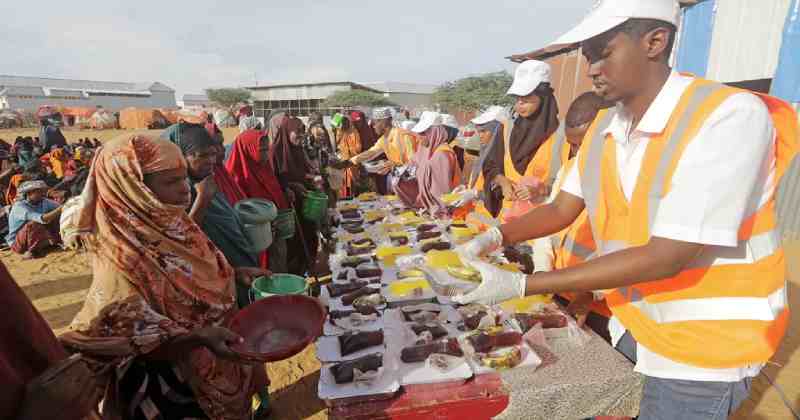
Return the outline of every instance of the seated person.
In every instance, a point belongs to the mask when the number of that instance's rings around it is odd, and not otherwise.
[[[23,254],[26,259],[42,257],[46,250],[61,243],[59,232],[59,219],[62,207],[57,203],[44,197],[49,189],[43,181],[27,181],[19,187],[17,201],[13,204],[9,217],[9,232],[6,237],[6,241],[13,251],[19,254]]]

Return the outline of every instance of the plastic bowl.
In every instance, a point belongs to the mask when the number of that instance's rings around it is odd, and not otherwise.
[[[253,283],[252,287],[255,298],[260,299],[275,295],[288,295],[307,294],[308,286],[305,278],[291,274],[274,274],[269,277],[258,277]]]
[[[325,309],[317,299],[301,295],[292,295],[280,296],[276,295],[259,300],[238,312],[230,322],[229,328],[243,337],[245,342],[230,347],[244,359],[257,362],[272,362],[286,359],[297,354],[320,336],[327,314]]]

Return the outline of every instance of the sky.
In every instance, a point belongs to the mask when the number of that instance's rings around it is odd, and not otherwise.
[[[540,48],[570,28],[586,14],[594,0],[423,0],[383,1],[273,0],[225,2],[207,0],[177,1],[149,1],[82,0],[77,2],[0,1],[0,16],[4,17],[0,32],[0,74],[133,82],[159,81],[176,89],[178,95],[201,92],[208,87],[245,86],[326,81],[440,83],[466,76],[505,69],[513,71],[513,65],[503,57]]]

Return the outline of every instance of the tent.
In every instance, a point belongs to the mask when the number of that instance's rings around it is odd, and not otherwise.
[[[119,124],[120,128],[125,129],[162,129],[169,126],[169,122],[165,116],[157,109],[138,108],[126,108],[120,111]]]
[[[204,111],[195,111],[184,109],[180,110],[160,110],[165,117],[166,117],[170,124],[174,124],[180,121],[197,124],[205,124],[207,121],[207,113]]]
[[[17,112],[9,110],[5,110],[0,113],[0,128],[20,128],[24,126],[24,120],[21,114]]]
[[[77,107],[65,107],[62,111],[63,120],[65,125],[83,128],[90,128],[90,120],[97,108]]]
[[[90,127],[94,129],[112,129],[117,127],[118,123],[116,117],[111,113],[103,109],[97,109],[94,113],[89,120]]]

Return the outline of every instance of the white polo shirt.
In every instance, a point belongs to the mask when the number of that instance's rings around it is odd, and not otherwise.
[[[753,213],[771,198],[775,189],[776,168],[775,147],[775,130],[766,106],[755,94],[741,93],[732,96],[722,103],[709,117],[685,150],[673,175],[669,192],[660,203],[651,234],[657,237],[706,245],[703,254],[719,254],[719,258],[724,258],[724,249],[738,246],[738,231],[745,217]],[[663,132],[674,109],[693,78],[681,75],[674,71],[635,129],[631,127],[632,122],[618,103],[616,115],[604,133],[611,135],[616,143],[617,165],[618,176],[626,198],[631,199],[650,137]],[[638,344],[636,371],[648,376],[685,380],[733,382],[758,375],[763,364],[730,369],[705,369],[674,362],[659,355]],[[583,198],[578,165],[574,165],[562,187],[562,191]],[[612,318],[609,327],[615,346],[626,330],[616,318]]]

